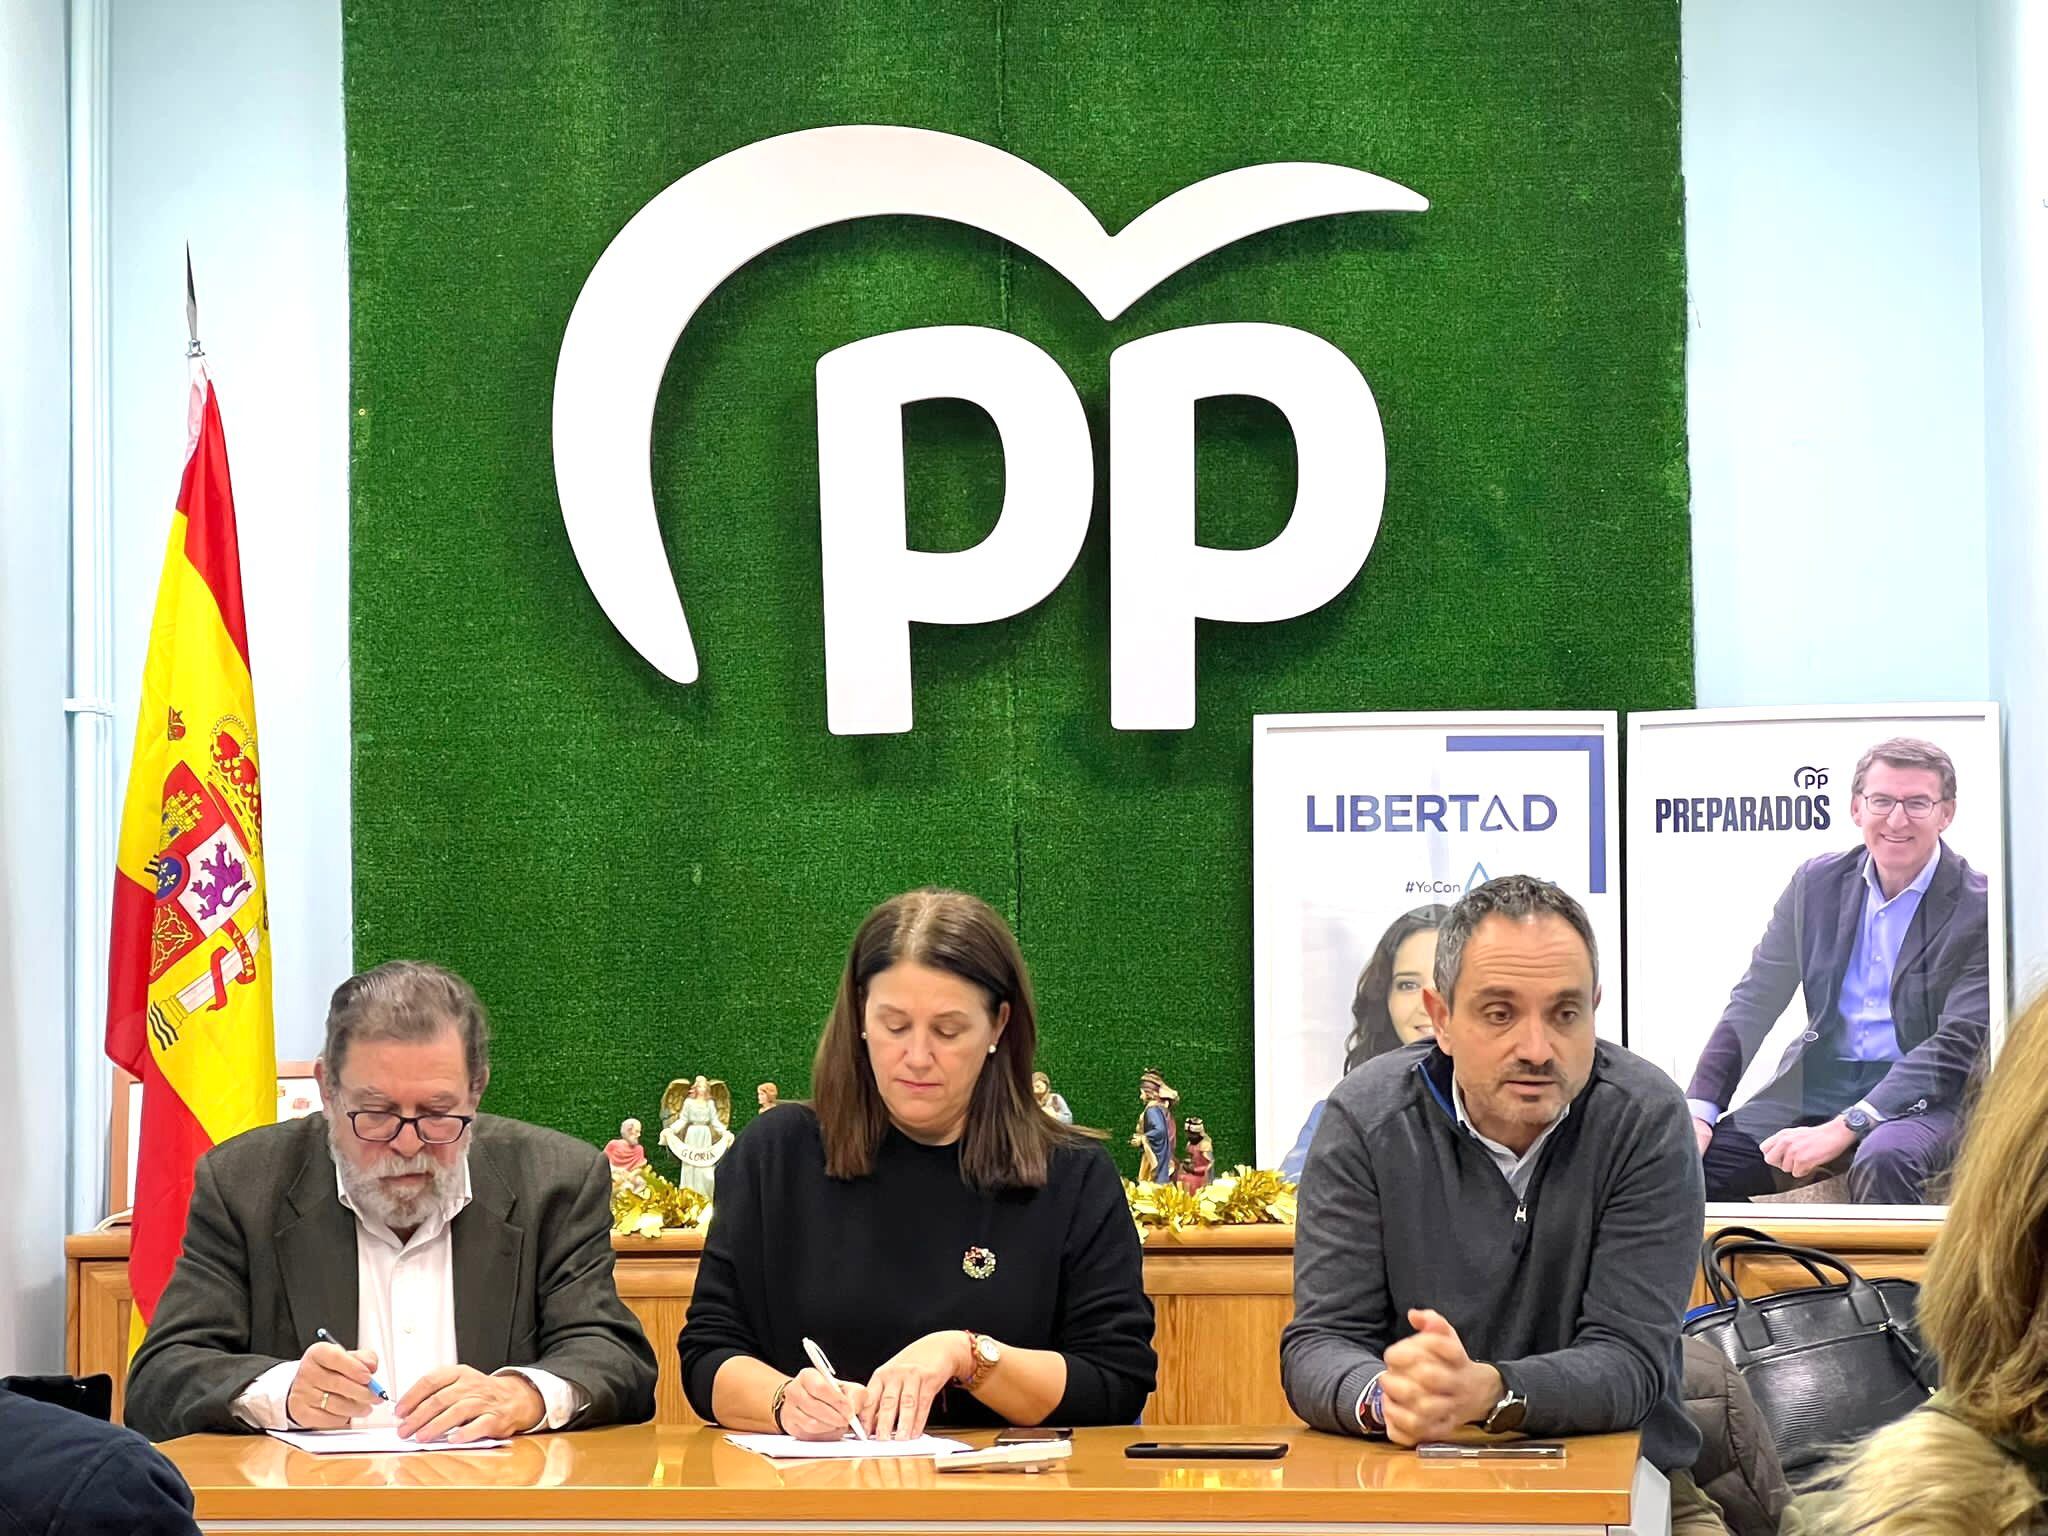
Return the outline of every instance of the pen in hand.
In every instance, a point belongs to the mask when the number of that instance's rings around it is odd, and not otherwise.
[[[373,1394],[381,1400],[389,1401],[389,1394],[372,1374],[367,1384]],[[322,1327],[314,1330],[318,1341],[334,1344],[339,1348],[338,1342]]]
[[[819,1347],[810,1338],[803,1338],[802,1345],[813,1366],[823,1374],[844,1397],[843,1389],[831,1365]],[[870,1438],[857,1413],[851,1413],[851,1403],[848,1402],[850,1425],[856,1438],[865,1442]]]

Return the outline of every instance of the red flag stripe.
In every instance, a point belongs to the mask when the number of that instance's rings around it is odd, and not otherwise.
[[[107,1043],[107,1054],[121,1067],[140,1079],[151,1055],[146,1032],[148,999],[147,984],[155,895],[117,868],[114,879],[114,894],[110,944],[110,974]]]
[[[181,483],[178,505],[187,517],[186,556],[214,596],[224,626],[248,669],[249,653],[240,576],[240,562],[224,430],[210,379],[206,385],[201,429]]]
[[[160,1072],[152,1055],[145,1050],[143,1064],[143,1122],[137,1171],[129,1275],[135,1305],[146,1323],[152,1320],[156,1304],[169,1280],[183,1245],[196,1160],[213,1146],[202,1127]]]

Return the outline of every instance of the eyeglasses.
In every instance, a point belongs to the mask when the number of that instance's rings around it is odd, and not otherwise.
[[[1915,821],[1925,820],[1942,801],[1922,795],[1902,799],[1882,794],[1869,794],[1862,797],[1865,807],[1880,819],[1888,818],[1895,807],[1902,809],[1909,819]]]
[[[476,1117],[470,1115],[438,1114],[407,1116],[393,1112],[357,1110],[346,1113],[356,1137],[366,1142],[385,1143],[394,1141],[406,1125],[413,1126],[420,1142],[432,1145],[450,1144],[460,1140]]]

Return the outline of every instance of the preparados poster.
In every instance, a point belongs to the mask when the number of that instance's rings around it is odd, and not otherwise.
[[[1629,717],[1627,907],[1630,1047],[1667,1070],[1691,1099],[1710,1203],[1786,1198],[1865,1206],[1921,1204],[1952,1158],[1971,1078],[1986,1067],[2006,1014],[2003,786],[1995,704],[1660,712]]]

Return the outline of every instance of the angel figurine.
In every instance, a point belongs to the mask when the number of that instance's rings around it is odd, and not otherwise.
[[[648,1165],[647,1155],[641,1144],[642,1124],[638,1119],[629,1117],[622,1122],[619,1137],[607,1143],[604,1149],[614,1188],[627,1184],[643,1195],[646,1191],[645,1170]]]
[[[730,1092],[725,1082],[698,1075],[687,1087],[683,1079],[673,1080],[663,1094],[662,1105],[664,1127],[659,1140],[681,1163],[678,1186],[712,1198],[716,1166],[732,1142]]]

